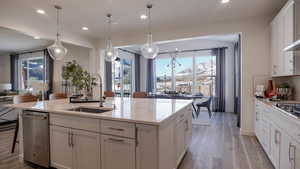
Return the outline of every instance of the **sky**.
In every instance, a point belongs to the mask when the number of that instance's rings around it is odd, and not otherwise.
[[[159,76],[163,76],[166,74],[167,76],[171,76],[171,67],[167,67],[168,63],[169,65],[171,61],[171,58],[157,58],[156,61],[156,75]],[[175,71],[178,72],[180,72],[186,69],[191,68],[191,70],[193,65],[193,61],[192,57],[181,57],[183,58],[178,57],[177,60],[181,65],[181,66],[176,65]],[[208,62],[211,60],[211,56],[199,56],[201,57],[196,57],[196,64]]]

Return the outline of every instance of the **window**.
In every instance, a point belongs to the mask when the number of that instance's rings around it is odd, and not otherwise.
[[[163,92],[172,90],[172,75],[171,71],[172,71],[169,66],[170,62],[171,62],[171,58],[169,57],[165,57],[167,58],[157,58],[155,62],[156,78],[156,92]]]
[[[31,88],[33,83],[35,82],[39,82],[42,83],[43,79],[43,57],[38,57],[34,58],[25,58],[20,60],[20,62],[21,66],[19,80],[20,78],[20,89],[27,89]]]
[[[158,57],[155,62],[156,76],[156,92],[175,91],[179,93],[190,94],[196,94],[200,93],[206,96],[211,96],[215,94],[216,67],[216,56],[211,56],[211,50],[194,52],[184,53],[180,53],[177,55],[175,60],[170,57],[172,56],[166,56],[166,55]],[[172,61],[174,66],[169,66],[173,64]]]
[[[196,65],[195,70],[195,93],[201,93],[205,96],[214,96],[215,94],[215,90],[216,70],[216,56],[197,56],[196,58],[195,56],[195,61]]]
[[[112,63],[112,89],[117,96],[130,96],[132,92],[133,86],[133,59],[128,56],[126,58],[124,55],[124,58],[120,58]]]
[[[179,66],[176,67],[175,74],[176,87],[175,88],[177,92],[188,94],[192,94],[193,84],[193,57],[191,56],[187,57],[180,57],[176,59],[178,63]]]

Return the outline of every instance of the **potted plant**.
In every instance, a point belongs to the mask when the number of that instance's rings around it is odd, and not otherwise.
[[[87,97],[92,95],[92,90],[95,85],[97,85],[96,80],[90,73],[85,70],[74,60],[69,62],[68,62],[63,66],[62,77],[65,80],[71,82],[72,86],[74,86],[77,94],[80,92],[80,94],[83,94],[83,98],[86,99],[87,99]]]

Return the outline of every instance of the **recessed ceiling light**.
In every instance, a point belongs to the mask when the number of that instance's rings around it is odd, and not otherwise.
[[[86,31],[90,28],[86,27],[82,27],[83,28],[81,29]]]
[[[142,20],[147,19],[147,15],[143,14],[141,15],[140,16],[140,17]]]
[[[41,9],[38,9],[35,11],[39,14],[43,14],[43,15],[47,13],[45,11]]]
[[[230,2],[230,0],[222,0],[221,2],[224,4]]]
[[[39,39],[41,38],[37,36],[34,36],[33,38],[38,40]]]

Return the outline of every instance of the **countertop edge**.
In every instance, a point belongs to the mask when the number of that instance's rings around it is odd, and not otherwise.
[[[90,118],[97,119],[101,120],[101,119],[105,120],[120,121],[135,123],[142,124],[146,124],[150,125],[159,126],[163,124],[168,121],[175,116],[180,112],[192,104],[192,101],[191,101],[176,111],[176,113],[170,115],[164,119],[159,121],[154,121],[138,120],[122,118],[113,117],[103,116],[96,116],[92,114],[88,113],[83,113],[83,112],[76,114],[75,112],[63,110],[42,110],[38,108],[31,107],[27,107],[19,106],[15,104],[10,104],[4,106],[24,110],[37,111],[42,112],[46,112],[51,114],[55,114],[64,115],[81,117],[86,118]]]
[[[276,102],[268,102],[261,99],[255,98],[257,100],[266,105],[271,107],[272,108],[281,112],[283,116],[290,119],[294,121],[299,125],[300,125],[300,119],[297,117],[279,108],[272,104],[276,104]]]

